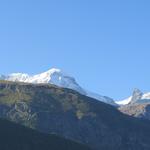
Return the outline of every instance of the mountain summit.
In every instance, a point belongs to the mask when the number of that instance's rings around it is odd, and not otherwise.
[[[84,89],[76,82],[75,78],[65,73],[61,70],[56,68],[52,68],[45,72],[35,75],[29,75],[25,73],[13,73],[9,75],[5,76],[6,75],[0,75],[0,80],[4,80],[16,82],[21,82],[37,84],[44,84],[48,83],[53,84],[57,86],[74,90],[82,94],[96,99],[101,101],[112,105],[116,105],[114,101],[111,98],[90,92]]]
[[[142,98],[143,94],[140,90],[136,88],[137,89],[134,89],[132,96],[131,102],[129,103],[135,103]]]
[[[53,68],[49,70],[40,74],[34,75],[30,75],[22,73],[13,73],[7,76],[1,76],[3,77],[2,79],[10,81],[21,82],[32,83],[37,84],[44,83],[48,83],[56,85],[60,87],[69,88],[85,94],[85,92],[77,83],[74,78],[69,76],[69,75],[66,74],[62,71],[59,69]]]
[[[116,101],[117,104],[120,105],[124,105],[138,103],[145,103],[146,100],[146,102],[150,101],[150,92],[146,93],[141,92],[139,89],[135,88],[131,96],[126,99],[120,101]]]

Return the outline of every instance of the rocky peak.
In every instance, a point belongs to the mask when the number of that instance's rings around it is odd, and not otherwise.
[[[132,95],[131,102],[130,103],[132,104],[136,102],[142,98],[143,94],[144,93],[139,90],[140,89],[135,88]]]

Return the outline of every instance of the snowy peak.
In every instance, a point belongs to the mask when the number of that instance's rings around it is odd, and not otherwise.
[[[14,73],[9,75],[2,78],[0,78],[6,80],[10,81],[23,82],[37,84],[44,83],[48,83],[56,85],[60,87],[69,88],[77,91],[83,94],[84,93],[85,95],[85,92],[77,83],[73,77],[71,77],[59,69],[53,68],[47,71],[40,74],[34,75],[30,75],[22,73]]]
[[[140,90],[136,88],[137,89],[134,89],[132,96],[131,96],[128,98],[124,100],[118,101],[115,102],[119,105],[124,105],[137,103],[141,103],[150,102],[150,92],[146,93],[141,92]]]
[[[60,87],[72,89],[82,94],[96,99],[101,101],[112,105],[116,105],[113,99],[90,92],[89,92],[85,90],[76,82],[75,78],[74,78],[69,75],[65,73],[61,70],[56,68],[52,68],[45,72],[35,75],[30,75],[23,73],[14,73],[7,76],[0,76],[0,79],[3,80],[13,81],[17,82],[21,82],[37,84],[44,83],[48,83],[56,85]]]

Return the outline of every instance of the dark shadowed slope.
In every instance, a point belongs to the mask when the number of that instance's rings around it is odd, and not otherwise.
[[[76,92],[72,90],[62,88],[52,85],[48,84],[44,85],[35,85],[31,84],[17,83],[1,81],[0,84],[0,116],[8,119],[23,125],[33,128],[45,133],[54,133],[61,136],[86,144],[97,150],[150,150],[150,121],[142,121],[138,119],[125,115],[120,112],[114,107],[91,98],[87,97]]]
[[[0,119],[0,150],[88,150],[90,149],[85,146],[84,146],[81,144],[68,140],[58,137],[55,135],[49,135],[43,134],[28,128],[12,123],[12,122]]]

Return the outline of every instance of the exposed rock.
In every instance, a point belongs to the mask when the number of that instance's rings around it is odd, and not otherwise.
[[[130,101],[131,104],[135,103],[142,98],[143,94],[139,89],[135,89],[133,92],[131,102]]]

